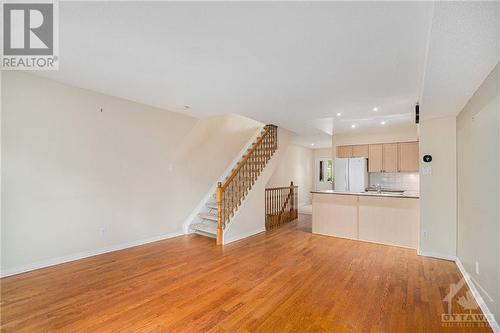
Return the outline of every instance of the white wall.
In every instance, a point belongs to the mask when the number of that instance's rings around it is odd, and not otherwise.
[[[433,159],[429,164],[421,162],[420,187],[420,203],[421,207],[419,253],[432,256],[453,259],[456,255],[456,137],[456,117],[449,117],[421,121],[419,129],[420,139],[420,157],[427,154],[432,155]],[[431,167],[431,174],[426,175],[421,171],[424,165]]]
[[[3,138],[2,131],[3,108],[2,97],[2,87],[3,81],[2,79],[3,71],[0,70],[0,242],[3,238],[2,233],[3,227],[3,209],[2,205],[3,201],[2,196],[3,190],[3,180],[2,176],[3,174],[2,169],[3,167],[2,158],[3,152],[2,154],[3,149],[2,136]],[[0,273],[1,273],[1,261],[3,249],[0,243]]]
[[[4,275],[132,244],[182,233],[183,222],[213,183],[252,136],[260,123],[241,117],[232,115],[203,120],[66,85],[50,80],[19,72],[2,72],[2,185],[1,268]]]
[[[280,159],[276,169],[267,183],[266,187],[280,187],[290,185],[290,181],[293,181],[295,185],[299,186],[299,192],[298,196],[299,202],[299,207],[304,205],[311,204],[311,194],[310,192],[313,188],[312,179],[313,181],[313,150],[305,147],[294,144],[290,144]]]
[[[494,314],[498,322],[500,318],[500,168],[500,64],[496,67],[472,97],[457,118],[457,146],[458,214],[458,224],[457,255],[467,272],[480,284],[481,288],[477,288],[490,309]],[[479,275],[476,271],[476,261],[479,267]],[[488,301],[490,296],[494,302]]]
[[[314,158],[315,160],[319,158],[333,158],[332,151],[332,149],[330,148],[319,148],[313,150]]]
[[[330,148],[319,148],[313,150],[313,162],[312,169],[313,167],[312,176],[312,186],[313,190],[333,189],[333,183],[331,184],[327,184],[319,186],[317,181],[319,178],[319,166],[317,162],[318,160],[322,158],[333,159],[332,153],[332,149]]]

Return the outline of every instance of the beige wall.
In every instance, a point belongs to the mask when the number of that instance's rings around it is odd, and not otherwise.
[[[433,159],[431,163],[421,163],[420,186],[420,203],[421,207],[419,253],[432,256],[454,259],[456,254],[456,116],[421,121],[419,130],[420,138],[420,156],[427,154],[432,155]],[[431,174],[426,175],[422,171],[423,165],[431,167]]]
[[[500,65],[498,65],[475,93],[458,116],[457,121],[458,203],[458,226],[457,255],[466,270],[479,284],[482,288],[477,288],[498,321],[500,317],[500,167]],[[484,291],[492,298],[494,302],[490,302]],[[476,273],[476,261],[479,267],[479,274]]]
[[[305,205],[311,203],[311,194],[310,192],[313,188],[312,182],[313,178],[313,150],[296,144],[290,144],[280,159],[277,167],[272,176],[267,183],[267,187],[275,187],[288,186],[292,180],[295,185],[299,186],[299,206]]]
[[[2,185],[1,268],[3,274],[25,270],[150,240],[182,233],[183,222],[217,179],[253,135],[260,124],[245,118],[233,115],[202,120],[82,89],[72,87],[50,80],[18,72],[2,72]]]

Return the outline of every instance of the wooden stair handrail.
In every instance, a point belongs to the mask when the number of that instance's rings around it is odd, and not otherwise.
[[[254,143],[250,150],[246,153],[244,158],[240,161],[238,162],[237,166],[233,171],[229,177],[227,179],[222,186],[222,191],[224,191],[229,185],[233,180],[241,169],[245,164],[245,163],[250,157],[253,152],[257,149],[264,139],[265,137],[270,131],[271,126],[275,126],[273,125],[266,125],[264,132],[256,143]]]
[[[272,229],[280,226],[285,223],[292,221],[298,217],[298,201],[297,197],[298,191],[298,186],[295,186],[292,181],[288,187],[283,187],[265,188],[266,196],[265,195],[266,206],[266,230]]]
[[[273,125],[266,125],[261,132],[260,136],[252,145],[235,167],[224,183],[218,182],[216,190],[217,216],[217,221],[216,244],[221,246],[222,242],[223,230],[248,192],[267,163],[277,149],[277,126]],[[256,154],[257,149],[262,149],[262,154]],[[249,166],[243,173],[242,170],[245,166]],[[252,157],[252,162],[248,161]]]
[[[292,187],[294,188],[298,188],[298,186],[294,185],[289,185],[291,186],[279,187],[267,188],[265,189],[266,191],[273,190],[288,189]]]
[[[292,181],[289,188],[290,189],[288,194],[280,210],[279,215],[282,215],[291,199],[294,193],[293,189],[294,189],[293,181]]]

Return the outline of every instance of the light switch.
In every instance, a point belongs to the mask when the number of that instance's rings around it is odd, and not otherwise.
[[[422,166],[421,170],[421,174],[427,176],[427,175],[431,175],[432,173],[432,167],[429,165],[426,165]]]

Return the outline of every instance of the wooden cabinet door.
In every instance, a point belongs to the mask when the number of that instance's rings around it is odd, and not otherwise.
[[[368,150],[369,150],[368,145],[355,145],[353,146],[352,147],[352,157],[363,157],[368,158],[369,153]]]
[[[337,158],[348,158],[352,157],[352,146],[337,146]]]
[[[398,144],[396,143],[391,143],[387,144],[383,144],[383,172],[398,172]]]
[[[404,143],[398,143],[398,153],[399,165],[398,170],[404,172],[419,171],[419,142],[408,142]]]
[[[374,144],[369,146],[368,167],[368,171],[371,172],[382,172],[383,168],[383,145],[381,144]]]

